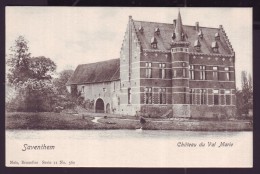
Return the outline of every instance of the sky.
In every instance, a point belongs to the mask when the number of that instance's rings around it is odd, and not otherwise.
[[[227,34],[236,55],[235,61],[236,71],[236,86],[240,88],[241,84],[241,71],[246,71],[252,74],[252,8],[189,8],[157,7],[147,8],[141,7],[137,8],[129,7],[6,7],[6,56],[10,53],[9,49],[20,35],[24,36],[28,41],[29,50],[33,57],[44,56],[52,59],[57,65],[57,72],[67,69],[75,69],[77,65],[106,60],[115,58],[119,58],[120,51],[130,14],[134,20],[168,23],[172,23],[177,17],[179,9],[181,13],[183,25],[194,25],[198,21],[200,26],[217,28],[222,25]]]

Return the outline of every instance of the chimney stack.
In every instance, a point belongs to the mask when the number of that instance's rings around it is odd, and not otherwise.
[[[199,22],[196,22],[195,24],[195,28],[198,33],[199,31]]]

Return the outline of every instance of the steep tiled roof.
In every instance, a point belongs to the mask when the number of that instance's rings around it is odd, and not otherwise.
[[[101,82],[105,82],[117,80],[120,78],[120,73],[119,66],[120,68],[120,63],[119,59],[112,59],[110,60],[87,64],[78,65],[74,73],[67,83],[67,85],[76,84],[95,83]]]
[[[151,37],[155,37],[157,41],[157,49],[160,50],[165,51],[169,51],[171,47],[172,39],[172,35],[174,31],[173,24],[159,23],[153,22],[137,21],[133,20],[133,23],[136,29],[137,36],[141,43],[142,48],[145,49],[152,49],[151,44]],[[203,34],[203,38],[202,39],[200,38],[201,49],[201,53],[209,54],[214,53],[211,47],[212,42],[216,41],[215,40],[215,34],[219,32],[220,38],[218,41],[219,51],[220,54],[232,54],[231,51],[226,43],[223,35],[219,28],[215,28],[199,27],[201,30]],[[196,51],[194,47],[193,48],[195,40],[198,40],[198,31],[196,31],[195,26],[191,26],[183,25],[183,31],[187,36],[187,40],[191,43],[189,47],[189,51],[192,52],[196,52]],[[154,34],[155,28],[159,28],[160,30],[160,35],[158,35]],[[143,33],[139,33],[138,29],[141,25],[143,28]]]

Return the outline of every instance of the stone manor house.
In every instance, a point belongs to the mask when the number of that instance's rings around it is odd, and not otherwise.
[[[79,65],[76,69],[73,75],[67,83],[67,89],[71,91],[73,90],[80,91],[85,100],[90,101],[90,111],[110,113],[125,115],[131,115],[142,114],[149,117],[162,117],[166,116],[177,117],[193,117],[191,118],[206,117],[217,118],[234,116],[236,111],[235,102],[235,53],[222,25],[217,28],[201,27],[197,21],[194,26],[183,25],[180,12],[179,11],[177,19],[167,23],[148,22],[135,20],[130,16],[122,45],[119,59],[115,59],[94,63]]]

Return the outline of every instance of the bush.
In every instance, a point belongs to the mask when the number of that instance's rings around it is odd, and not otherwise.
[[[7,112],[24,111],[25,105],[25,104],[22,99],[21,97],[16,96],[16,97],[12,99],[8,102],[6,104],[5,108]]]
[[[83,107],[88,110],[90,110],[94,109],[94,100],[90,101],[89,99],[85,100],[83,102]]]
[[[60,95],[56,96],[56,105],[54,106],[58,107],[59,106],[64,108],[65,109],[72,109],[76,107],[77,103],[73,97],[69,94],[65,95]]]
[[[29,80],[23,83],[18,84],[17,87],[17,96],[9,102],[7,104],[7,110],[10,111],[16,111],[35,112],[47,112],[54,111],[54,108],[60,105],[61,97],[56,94],[55,88],[52,84],[52,82],[48,80],[29,79]]]

